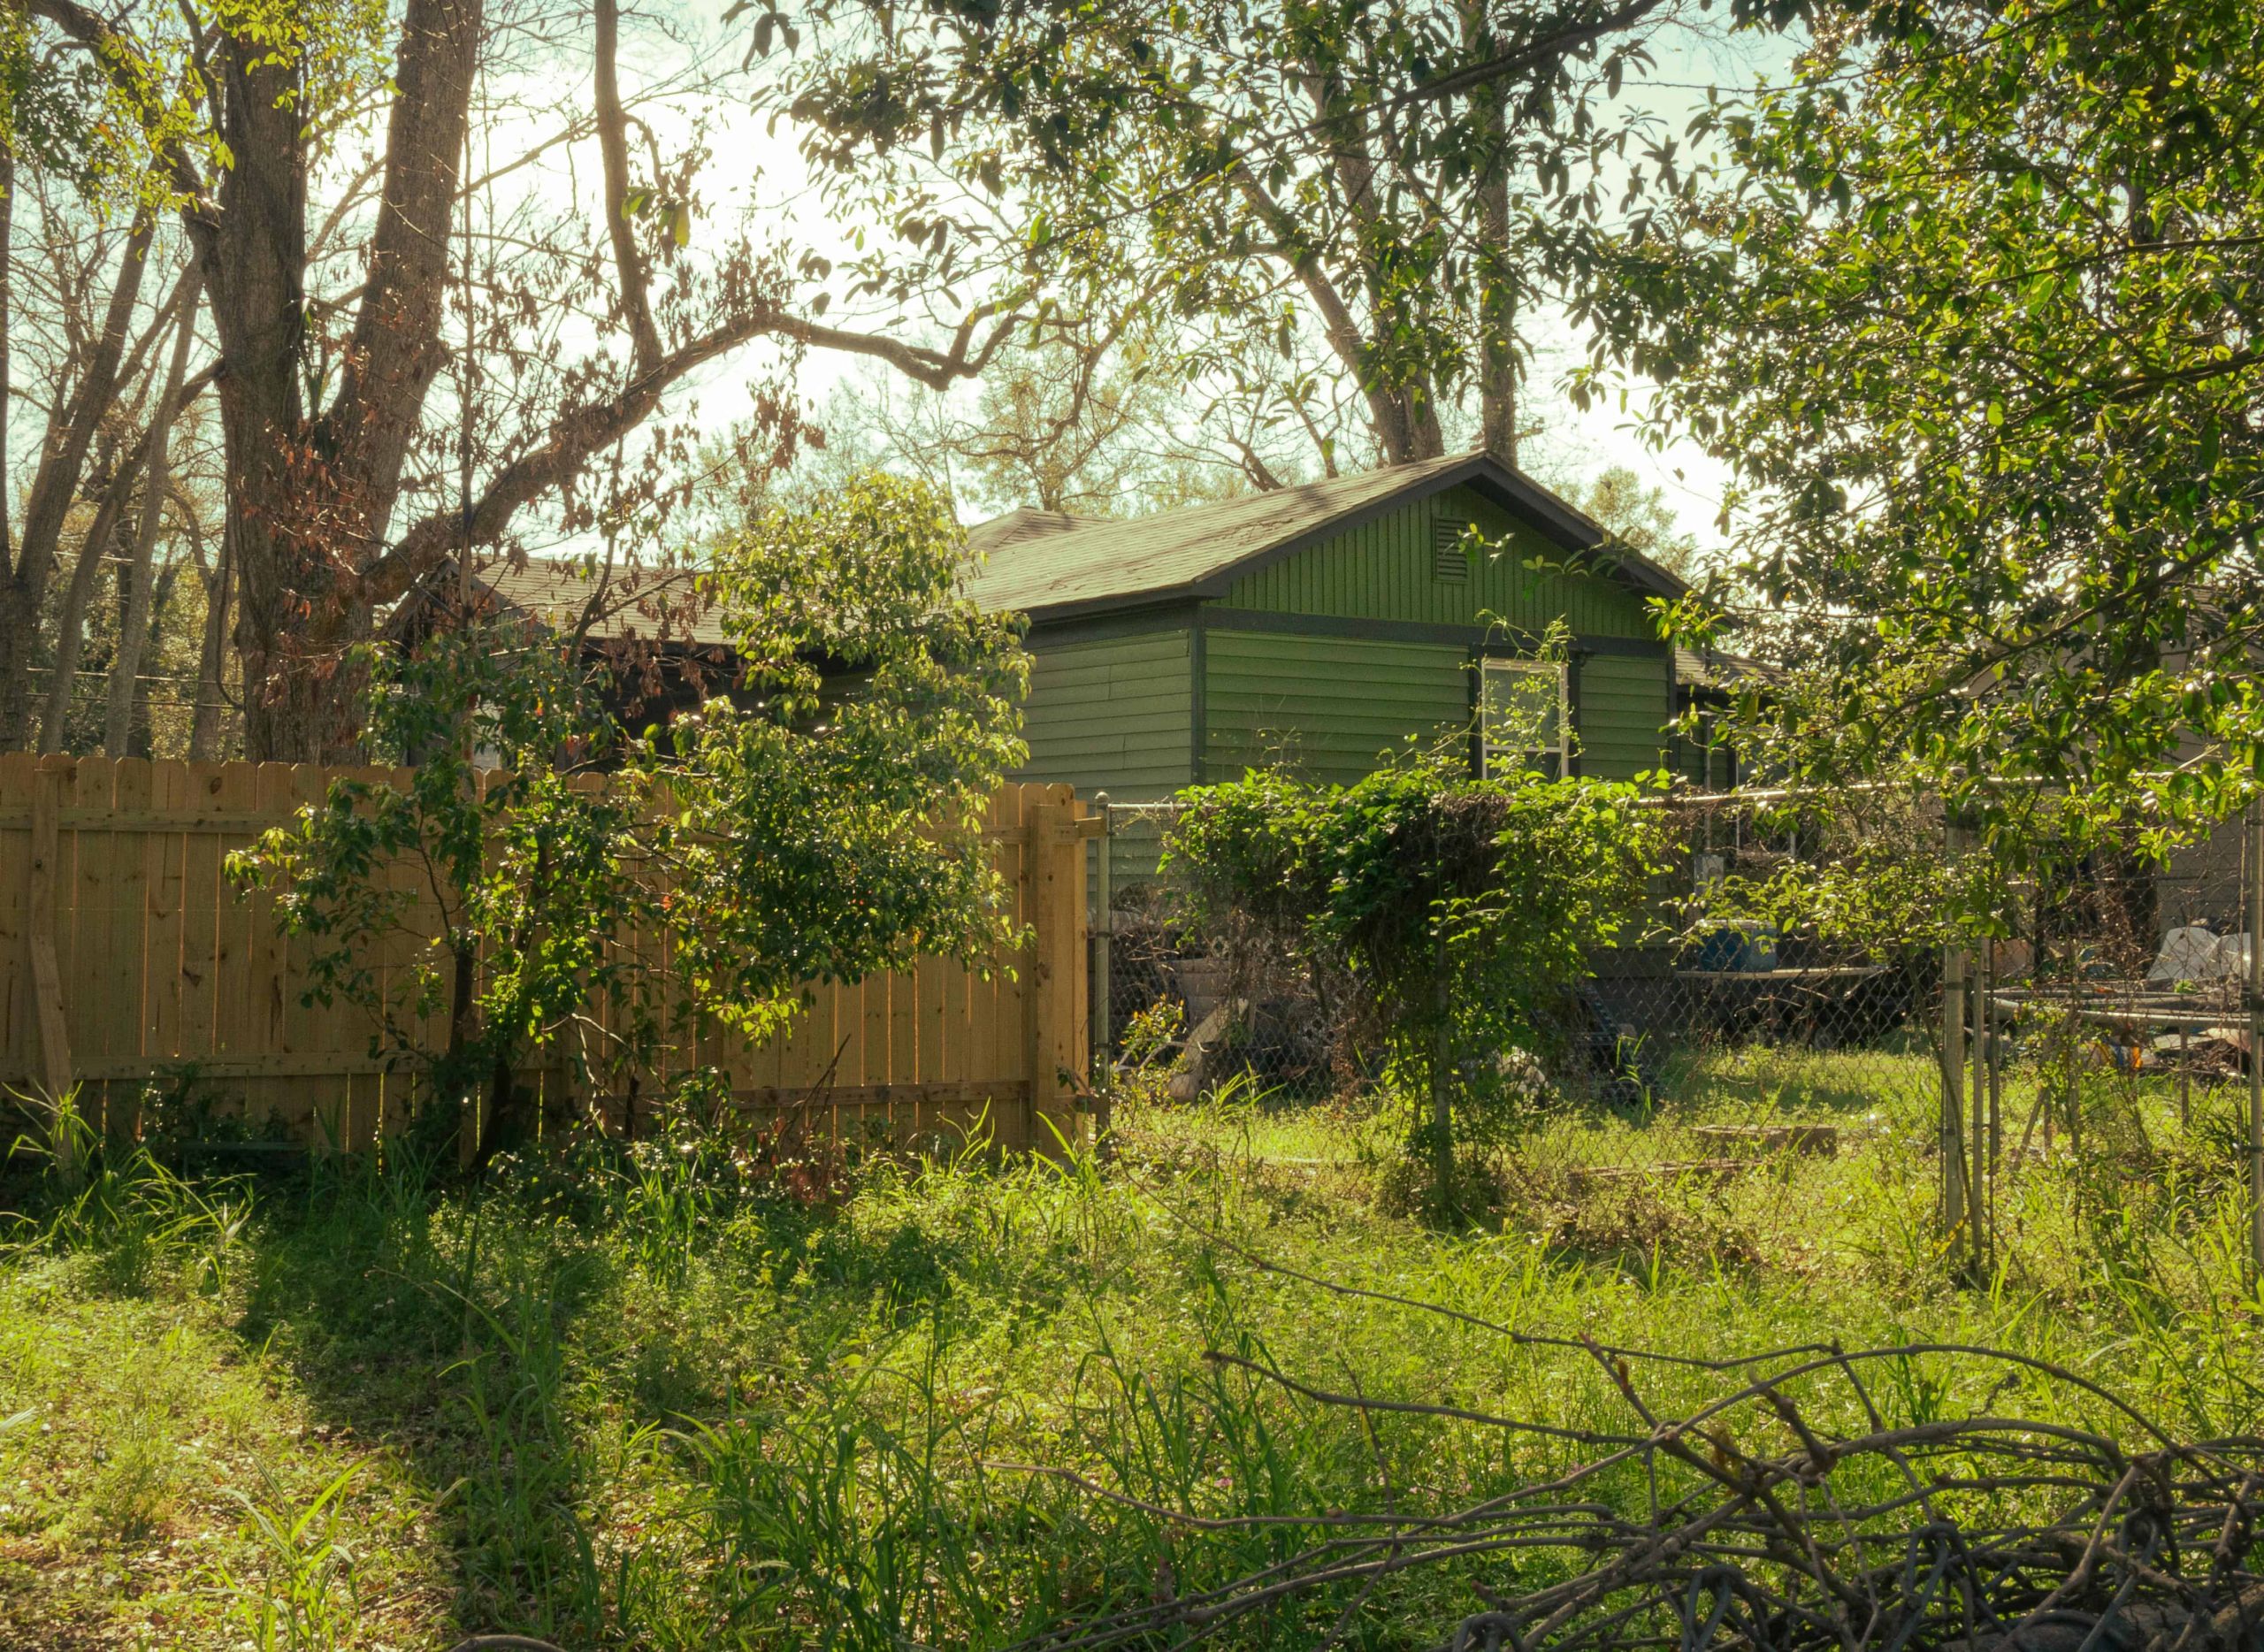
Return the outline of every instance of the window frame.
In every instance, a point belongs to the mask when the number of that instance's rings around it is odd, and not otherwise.
[[[1554,769],[1543,769],[1554,777],[1562,777],[1568,772],[1571,737],[1570,669],[1568,662],[1513,657],[1484,656],[1480,658],[1478,701],[1478,749],[1480,778],[1493,778],[1512,771],[1511,762],[1520,768],[1554,759]],[[1548,674],[1554,677],[1556,690],[1555,744],[1524,748],[1495,745],[1487,722],[1491,698],[1488,692],[1489,675],[1497,672],[1528,677]]]

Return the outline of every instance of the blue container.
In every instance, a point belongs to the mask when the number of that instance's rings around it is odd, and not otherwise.
[[[1777,967],[1777,932],[1773,925],[1754,921],[1723,924],[1704,933],[1698,945],[1693,967],[1704,971],[1748,973],[1771,970]]]

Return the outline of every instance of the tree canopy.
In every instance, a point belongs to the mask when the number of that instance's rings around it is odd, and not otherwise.
[[[1884,38],[1824,32],[1788,84],[1751,101],[1717,103],[1705,123],[1725,139],[1730,171],[1687,224],[1686,259],[1660,263],[1660,282],[1690,306],[1671,415],[1735,463],[1755,623],[1815,681],[1775,718],[1779,759],[1823,777],[1907,761],[1986,818],[2004,824],[2041,784],[2109,818],[2140,810],[2164,827],[2222,815],[2253,771],[2264,704],[2257,668],[2264,602],[2256,541],[2264,494],[2264,159],[2255,88],[2264,81],[2264,14],[2239,0],[2103,0],[1999,6],[1946,0],[1903,8]]]
[[[807,70],[788,77],[787,108],[810,128],[806,149],[846,199],[896,231],[872,242],[859,272],[875,290],[906,292],[1010,269],[1030,284],[1035,328],[1105,347],[1143,319],[1167,317],[1174,368],[1228,424],[1250,417],[1324,470],[1434,457],[1468,439],[1513,459],[1533,317],[1546,310],[1619,340],[1647,287],[1624,285],[1614,272],[1689,181],[1680,142],[1632,96],[1663,30],[1704,10],[1692,0],[1558,0],[1517,5],[1408,0],[1372,7],[1221,0],[1162,5],[1136,3],[1094,8],[1045,3],[971,11],[951,5],[824,8]],[[1736,16],[1782,21],[1795,10],[1738,3]]]
[[[938,386],[970,373],[997,348],[1003,325],[974,316],[943,346],[822,322],[823,261],[798,260],[760,225],[723,220],[704,189],[702,121],[729,93],[730,72],[664,19],[624,19],[616,0],[416,0],[278,5],[257,0],[100,9],[73,0],[31,0],[29,33],[11,32],[8,62],[30,53],[103,91],[99,117],[80,128],[20,93],[9,96],[10,146],[63,157],[177,227],[197,272],[218,358],[210,374],[225,447],[226,535],[238,576],[246,750],[258,758],[317,759],[350,755],[361,734],[362,685],[351,662],[379,610],[455,553],[524,556],[524,514],[539,509],[554,537],[637,518],[650,533],[684,489],[674,467],[689,432],[663,410],[700,371],[759,338],[779,346],[750,391],[757,421],[782,456],[799,433],[790,364],[800,350],[840,348]],[[17,619],[39,611],[54,536],[35,523],[13,581]],[[0,738],[21,740],[26,648],[0,649]],[[47,497],[58,512],[77,489],[79,442]],[[150,232],[123,266],[137,281]],[[641,84],[623,65],[659,61]],[[542,187],[498,189],[525,175]]]

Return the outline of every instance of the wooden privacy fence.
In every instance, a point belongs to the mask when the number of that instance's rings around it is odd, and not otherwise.
[[[416,1072],[400,1053],[375,1047],[366,1011],[302,1005],[307,945],[281,932],[271,892],[237,893],[224,875],[226,855],[323,798],[333,777],[395,778],[394,770],[46,757],[0,754],[0,1079],[23,1096],[58,1097],[77,1087],[80,1113],[116,1134],[134,1129],[151,1089],[195,1097],[270,1134],[358,1149],[402,1125],[417,1102]],[[695,1065],[718,1067],[753,1121],[792,1109],[836,1140],[879,1130],[897,1139],[984,1122],[1000,1147],[1045,1149],[1082,1129],[1087,1013],[1085,840],[1102,828],[1067,785],[1007,785],[991,799],[985,830],[1029,944],[984,973],[938,960],[856,983],[812,986],[811,1006],[785,1036],[760,1049],[704,1036],[695,1047],[671,1048],[636,1093],[656,1098],[672,1077]],[[562,1072],[527,1073],[553,1117],[571,1097]],[[625,941],[665,960],[663,937]],[[600,1109],[635,1128],[616,1098]],[[400,867],[398,887],[415,889],[411,868]]]

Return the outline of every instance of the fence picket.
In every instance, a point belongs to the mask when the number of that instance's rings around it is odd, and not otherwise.
[[[0,755],[0,1061],[11,1082],[38,1078],[42,1048],[29,968],[31,821],[41,786],[51,788],[56,835],[51,908],[62,1023],[88,1117],[126,1130],[145,1083],[175,1067],[196,1067],[206,1095],[255,1121],[268,1117],[311,1144],[366,1147],[409,1122],[415,1080],[352,1006],[307,1004],[309,949],[282,934],[273,891],[239,895],[224,875],[226,855],[325,798],[334,777],[405,786],[408,771],[32,757]],[[859,1140],[876,1124],[899,1141],[987,1113],[999,1146],[1029,1144],[1034,1113],[1059,1087],[1032,1062],[1059,1056],[1061,1008],[1078,1000],[1083,969],[1082,873],[1073,892],[1060,886],[1076,802],[1067,788],[1005,786],[988,804],[984,827],[1018,926],[1043,920],[1035,939],[990,973],[934,959],[860,983],[813,984],[804,1013],[760,1049],[716,1026],[661,1057],[637,1082],[641,1113],[696,1059],[718,1067],[753,1115],[817,1104],[810,1121],[823,1140]],[[383,874],[395,891],[413,897],[403,929],[378,945],[371,962],[385,985],[396,985],[438,930],[439,913],[422,867],[402,861]],[[526,1076],[555,1118],[571,1114],[562,1055]],[[610,944],[671,971],[666,936],[623,931]],[[621,1118],[626,1075],[594,1073],[608,1117]],[[446,1035],[441,1009],[418,1032],[426,1047]]]
[[[30,821],[36,758],[27,752],[0,754],[0,810],[5,810],[5,821],[0,822],[0,1029],[4,1030],[4,1048],[11,1051],[28,1049],[35,1036],[35,1015],[29,998],[27,911],[30,876],[31,832]]]
[[[217,1006],[218,1002],[223,903],[230,899],[222,881],[222,843],[218,834],[194,830],[184,834],[180,960],[179,965],[180,1029],[174,1048],[180,1059],[195,1063],[211,1059],[218,1052]],[[201,773],[185,765],[166,765],[181,772],[187,815],[210,816],[223,808],[221,775],[217,766],[200,766]]]
[[[144,853],[149,870],[144,948],[139,961],[140,990],[145,1007],[142,1032],[142,1054],[154,1061],[162,1052],[179,1052],[183,1047],[181,1003],[187,833],[157,828],[144,835]],[[161,816],[185,814],[188,800],[188,776],[184,764],[168,762],[151,765],[149,782],[152,811]]]
[[[104,944],[113,1059],[142,1060],[148,1047],[144,985],[151,832],[140,830],[108,833],[113,881],[111,917]],[[148,815],[153,804],[153,776],[149,761],[129,757],[113,762],[113,807],[120,814]],[[109,1105],[124,1128],[138,1127],[142,1086],[127,1082],[110,1085]]]
[[[65,826],[59,831],[57,926],[58,960],[65,990],[64,1004],[66,1031],[74,1063],[101,1070],[112,1054],[116,1007],[112,1003],[107,945],[116,889],[112,835],[96,829]],[[63,807],[101,816],[112,806],[112,766],[105,757],[81,758],[67,773],[63,784]],[[80,1098],[82,1113],[109,1128],[109,1082],[89,1082]],[[80,992],[71,993],[68,983],[83,982]]]

